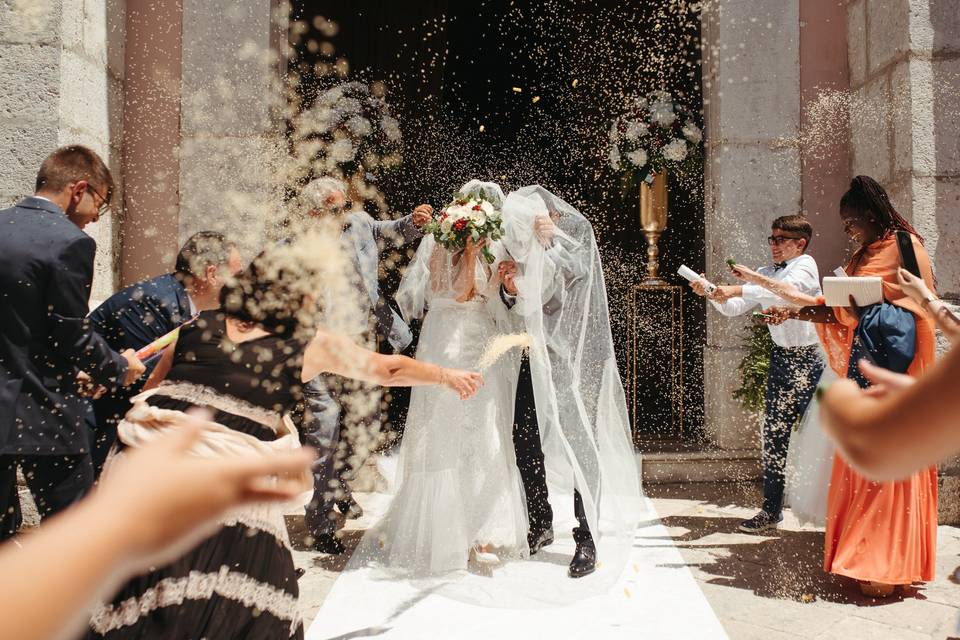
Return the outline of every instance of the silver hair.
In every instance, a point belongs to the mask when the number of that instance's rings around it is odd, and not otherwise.
[[[347,187],[344,182],[336,178],[328,176],[324,176],[310,182],[301,189],[299,199],[303,211],[318,210],[323,210],[326,206],[326,202],[329,197],[335,193],[339,192],[346,195],[347,191]]]

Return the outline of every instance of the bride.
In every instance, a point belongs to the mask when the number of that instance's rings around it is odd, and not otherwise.
[[[524,495],[511,440],[517,365],[505,356],[484,371],[486,383],[474,397],[463,402],[454,394],[417,388],[412,392],[398,469],[398,491],[376,534],[377,554],[386,566],[407,570],[416,575],[431,575],[467,568],[471,558],[482,562],[527,557],[527,519]],[[471,243],[463,250],[452,254],[427,235],[423,241],[395,296],[406,320],[424,318],[416,357],[429,359],[443,367],[476,368],[486,345],[498,332],[491,304],[500,304],[496,265],[488,265],[480,253],[482,243]],[[481,190],[484,197],[500,206],[505,196],[496,184],[473,182],[465,186],[463,193]],[[498,241],[489,246],[495,256],[501,251]]]

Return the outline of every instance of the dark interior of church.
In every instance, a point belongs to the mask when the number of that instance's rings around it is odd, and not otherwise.
[[[480,2],[358,0],[348,3],[298,0],[292,3],[292,20],[305,26],[289,68],[296,76],[298,106],[307,108],[318,93],[344,79],[380,83],[403,132],[403,165],[380,185],[393,215],[400,215],[422,202],[441,207],[460,185],[472,178],[496,181],[507,191],[528,184],[540,183],[578,208],[593,223],[605,262],[605,277],[618,360],[635,421],[635,441],[646,449],[696,445],[702,441],[704,303],[687,289],[682,295],[682,385],[664,385],[664,370],[679,365],[666,326],[670,317],[631,323],[630,291],[645,274],[646,242],[639,225],[639,190],[627,188],[607,160],[607,132],[629,98],[662,88],[702,116],[699,15],[675,1],[623,3],[617,0],[487,0]],[[704,203],[702,170],[694,181],[671,181],[668,229],[660,240],[661,275],[672,284],[684,284],[675,271],[682,263],[700,272],[704,266]],[[402,430],[405,393],[394,391],[388,414],[395,429]],[[671,409],[670,395],[682,399],[682,415]],[[395,272],[383,290],[389,296],[400,278]],[[653,362],[631,362],[637,352]]]

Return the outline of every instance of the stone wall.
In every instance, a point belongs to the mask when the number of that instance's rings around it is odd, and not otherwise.
[[[280,43],[286,41],[286,13],[276,14],[278,4],[269,0],[183,0],[183,27],[180,189],[181,199],[179,234],[181,241],[198,230],[211,229],[225,232],[240,243],[245,258],[250,258],[261,249],[280,199],[282,143],[278,109],[284,96],[279,87],[280,73],[275,52]]]
[[[799,1],[781,0],[765,3],[728,0],[710,4],[704,14],[704,97],[707,143],[706,181],[707,189],[705,225],[707,273],[719,275],[726,272],[725,261],[731,257],[748,264],[761,264],[769,260],[766,239],[772,218],[801,211],[801,164],[799,147],[795,144],[800,131],[800,42]],[[712,445],[727,450],[755,450],[758,446],[759,426],[757,416],[744,412],[731,394],[740,385],[736,369],[744,354],[740,336],[747,320],[726,318],[708,308],[705,354],[705,429]]]
[[[0,103],[0,201],[7,204],[33,192],[36,173],[43,158],[58,146],[73,143],[86,144],[102,155],[111,167],[119,188],[113,199],[115,204],[122,202],[122,184],[120,166],[120,146],[122,138],[122,119],[124,8],[123,0],[0,0],[0,76],[7,82]],[[114,207],[116,213],[85,229],[98,243],[92,300],[102,299],[112,292],[117,282],[115,239],[120,207]]]
[[[855,98],[851,116],[853,173],[870,175],[888,188],[893,205],[914,224],[927,241],[939,283],[941,296],[954,300],[960,299],[960,227],[957,223],[960,210],[960,119],[960,9],[952,0],[855,0],[848,5],[848,41],[852,88]]]

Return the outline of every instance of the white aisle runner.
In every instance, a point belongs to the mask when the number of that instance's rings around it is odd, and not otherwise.
[[[606,592],[557,607],[522,606],[511,608],[478,606],[462,596],[453,599],[417,582],[375,579],[372,569],[347,570],[339,576],[306,634],[307,640],[344,640],[356,638],[505,640],[512,639],[552,640],[557,639],[611,640],[616,639],[726,639],[726,634],[649,501],[645,500],[647,517],[639,526],[630,557],[618,582]],[[559,543],[543,550],[522,566],[549,593],[551,582],[569,580],[561,570],[573,547]],[[485,589],[496,590],[496,577],[490,579]],[[463,577],[465,584],[476,583],[477,575]],[[552,562],[536,561],[552,555]]]

